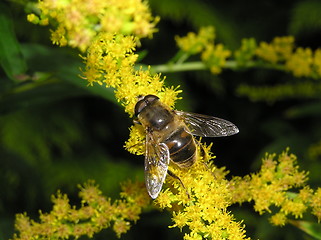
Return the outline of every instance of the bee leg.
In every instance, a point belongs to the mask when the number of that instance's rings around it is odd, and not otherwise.
[[[185,186],[180,178],[171,171],[169,170],[167,170],[169,176],[170,176],[178,180],[182,186],[185,190],[188,197],[190,200],[190,196]]]

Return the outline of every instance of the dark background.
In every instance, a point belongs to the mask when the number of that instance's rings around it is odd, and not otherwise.
[[[116,199],[120,191],[119,183],[128,179],[143,179],[143,156],[130,155],[123,147],[128,135],[132,120],[115,101],[112,90],[98,87],[86,87],[86,82],[79,77],[82,62],[76,49],[61,48],[51,45],[48,28],[34,25],[26,21],[26,14],[21,3],[6,1],[0,4],[1,16],[10,19],[27,64],[27,73],[46,79],[42,85],[31,81],[12,82],[0,68],[0,239],[7,239],[12,237],[15,213],[25,212],[35,220],[40,209],[44,212],[51,210],[50,196],[59,189],[70,197],[72,203],[79,204],[77,184],[93,179],[99,184],[104,194]],[[279,153],[289,147],[291,152],[297,155],[300,169],[310,172],[309,184],[313,187],[320,186],[321,155],[311,156],[309,149],[321,140],[321,106],[320,97],[294,97],[273,103],[263,101],[255,102],[236,93],[238,86],[243,83],[259,86],[309,80],[304,78],[296,79],[290,74],[276,70],[256,69],[248,69],[240,71],[225,70],[218,76],[211,75],[209,71],[196,71],[164,74],[168,85],[181,86],[183,99],[176,104],[177,109],[217,116],[231,121],[239,127],[241,133],[227,138],[202,139],[208,143],[213,142],[213,151],[217,157],[215,163],[230,170],[230,177],[236,175],[243,176],[259,169],[264,152]],[[174,39],[175,35],[185,36],[189,31],[197,31],[202,26],[213,25],[216,29],[216,40],[232,50],[238,49],[242,38],[254,37],[258,41],[270,41],[276,36],[294,35],[298,46],[316,48],[320,47],[321,19],[319,15],[321,8],[321,1],[253,1],[150,0],[150,4],[153,14],[161,17],[158,27],[159,31],[152,39],[143,39],[140,51],[147,50],[147,56],[142,60],[142,64],[153,65],[164,64],[178,51]],[[291,226],[275,227],[268,223],[268,215],[260,216],[252,210],[251,203],[230,208],[238,220],[244,219],[248,236],[254,239],[308,239],[304,233]],[[183,234],[176,228],[168,228],[172,223],[170,214],[166,212],[150,211],[142,214],[141,218],[122,239],[183,239]],[[96,239],[117,238],[111,230],[107,229],[96,235]]]

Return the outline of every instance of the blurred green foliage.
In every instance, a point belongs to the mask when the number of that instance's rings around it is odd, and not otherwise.
[[[100,86],[88,87],[86,81],[80,78],[82,61],[77,50],[55,47],[50,44],[48,28],[35,26],[25,20],[28,11],[27,1],[2,1],[0,5],[0,209],[0,239],[7,239],[12,235],[14,214],[26,211],[32,216],[36,216],[39,209],[45,211],[50,208],[50,195],[60,189],[77,203],[77,185],[89,179],[95,179],[105,193],[113,197],[118,197],[119,183],[128,179],[143,179],[143,157],[130,155],[123,148],[131,121],[115,101],[112,90]],[[167,74],[168,85],[181,85],[183,100],[177,103],[177,108],[221,117],[231,120],[241,129],[237,136],[221,139],[202,139],[214,143],[213,151],[217,156],[216,164],[230,170],[232,175],[244,175],[257,169],[265,152],[280,152],[288,146],[298,156],[300,168],[310,172],[310,186],[320,186],[321,156],[321,105],[320,96],[300,97],[299,91],[291,95],[273,99],[273,103],[258,98],[252,99],[238,95],[237,89],[243,84],[274,87],[281,83],[293,86],[293,77],[281,71],[262,69],[237,71],[228,70],[215,77],[206,71],[171,73]],[[189,31],[197,31],[200,26],[215,25],[217,40],[234,50],[240,46],[242,38],[252,37],[259,41],[269,41],[275,36],[293,34],[298,45],[314,48],[320,47],[321,38],[320,1],[275,1],[228,1],[184,0],[166,1],[149,0],[154,15],[160,15],[159,31],[152,40],[144,39],[140,51],[147,55],[140,61],[147,65],[166,63],[177,51],[174,40],[174,35],[184,35]],[[236,212],[238,220],[244,219],[248,235],[255,239],[309,239],[304,233],[292,226],[281,228],[271,226],[265,218],[256,215],[248,205]],[[180,233],[168,228],[169,216],[163,213],[147,212],[123,239],[165,239],[180,239]],[[112,232],[104,231],[95,238],[115,237]],[[320,86],[320,78],[313,83]]]

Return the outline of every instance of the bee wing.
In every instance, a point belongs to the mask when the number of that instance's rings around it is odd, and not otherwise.
[[[145,166],[145,182],[147,190],[151,198],[155,199],[158,195],[162,188],[162,186],[165,180],[168,168],[169,160],[170,162],[170,157],[169,150],[166,144],[162,143],[158,143],[152,139],[151,134],[147,134],[146,139],[146,143]]]
[[[180,111],[175,111],[177,115],[181,116],[191,132],[191,134],[198,136],[207,137],[220,137],[233,135],[239,132],[239,129],[232,123],[226,120],[211,116],[204,115],[200,114],[184,112]]]

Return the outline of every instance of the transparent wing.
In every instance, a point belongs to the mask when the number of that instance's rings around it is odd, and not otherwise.
[[[168,166],[170,160],[170,156],[168,148],[166,144],[162,143],[158,143],[154,141],[151,134],[147,134],[146,139],[146,143],[145,166],[145,182],[147,190],[151,198],[155,199],[158,195],[161,190],[167,174]]]
[[[200,114],[184,112],[180,111],[175,111],[178,115],[182,117],[184,121],[193,135],[205,137],[220,137],[233,135],[239,132],[239,129],[232,123],[226,120],[215,117]]]

